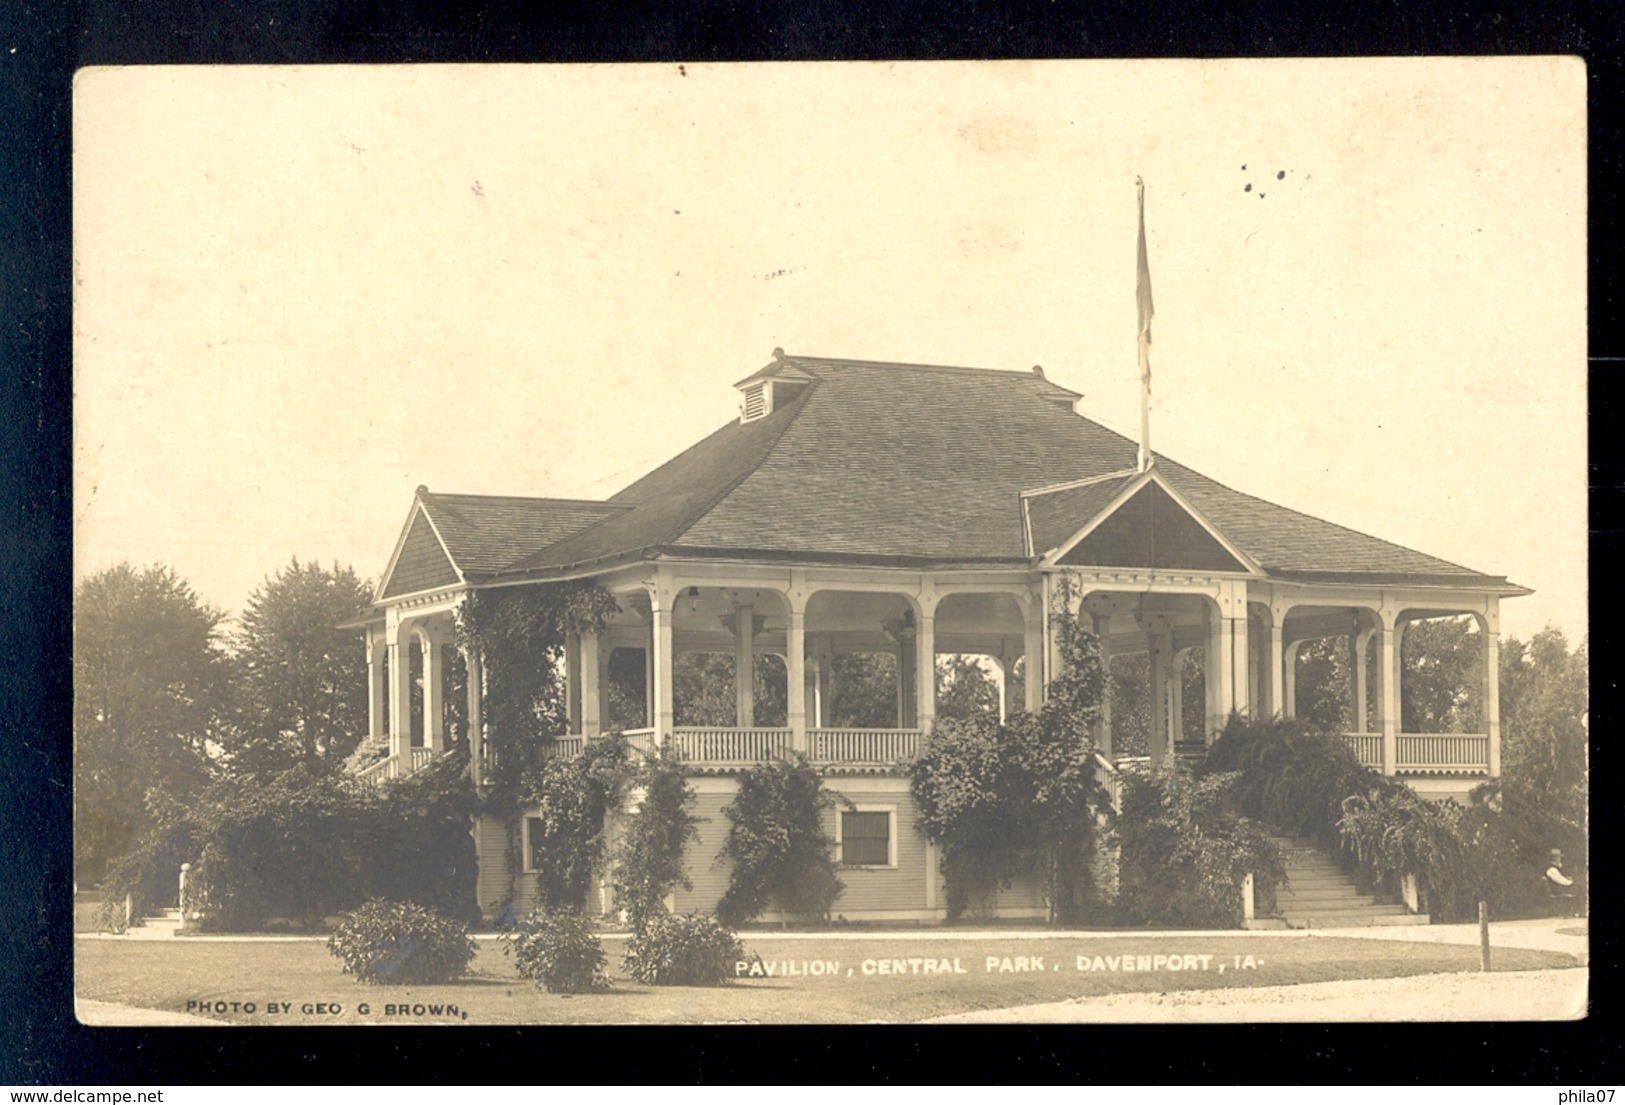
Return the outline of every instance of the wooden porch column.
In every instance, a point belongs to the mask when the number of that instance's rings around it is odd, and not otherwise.
[[[1172,654],[1169,687],[1169,718],[1170,748],[1184,739],[1183,724],[1183,697],[1185,660],[1190,648],[1174,650]]]
[[[670,739],[674,723],[674,644],[672,620],[672,591],[665,587],[650,587],[651,609],[652,724],[656,731],[655,740],[662,748]]]
[[[923,733],[929,731],[934,721],[936,681],[934,628],[935,613],[940,597],[933,592],[924,592],[918,598],[920,611],[915,642],[917,669],[915,684],[915,726]]]
[[[1498,626],[1498,598],[1487,599],[1487,611],[1481,622],[1483,665],[1482,720],[1488,739],[1488,774],[1491,779],[1498,779],[1501,773],[1500,754],[1501,755],[1498,680],[1499,659]]]
[[[1098,751],[1109,760],[1113,754],[1113,685],[1111,669],[1111,658],[1107,645],[1107,633],[1111,616],[1090,613],[1091,631],[1099,643],[1103,670],[1102,697],[1094,734],[1094,740]]]
[[[989,657],[994,667],[997,696],[997,714],[1000,725],[1006,723],[1008,706],[1007,699],[1008,663],[1004,657],[1001,644],[1001,653]]]
[[[1273,611],[1267,642],[1261,642],[1266,652],[1266,661],[1264,677],[1267,681],[1265,717],[1273,717],[1285,713],[1284,680],[1285,651],[1283,617]]]
[[[750,728],[754,726],[754,607],[750,605],[735,606],[735,653],[736,725],[741,728]]]
[[[410,627],[398,627],[393,639],[389,642],[390,686],[390,755],[402,757],[401,769],[409,769],[411,742],[411,714]]]
[[[1296,717],[1296,665],[1299,651],[1304,641],[1298,640],[1286,645],[1283,658],[1282,682],[1283,686],[1283,716],[1290,718]]]
[[[577,647],[580,706],[580,732],[586,739],[602,734],[602,692],[599,637],[595,631],[579,634]]]
[[[387,673],[385,669],[385,660],[388,650],[384,629],[377,627],[368,627],[365,638],[366,658],[368,673],[368,735],[372,740],[386,738],[389,732]]]
[[[1400,701],[1399,686],[1399,633],[1395,625],[1396,617],[1395,612],[1385,609],[1380,612],[1378,659],[1380,719],[1382,728],[1382,775],[1394,776],[1397,759],[1397,738],[1399,730]]]
[[[566,735],[581,735],[583,680],[580,639],[579,635],[571,633],[565,635],[564,653],[566,705]]]
[[[1035,714],[1042,706],[1045,681],[1044,650],[1044,615],[1041,594],[1031,592],[1023,607],[1024,619],[1024,691],[1025,709]]]
[[[806,595],[793,587],[786,599],[790,611],[786,634],[787,708],[787,724],[791,731],[792,748],[803,752],[808,751],[807,728],[807,696],[805,622]]]
[[[467,677],[466,682],[468,739],[470,762],[469,766],[471,780],[477,787],[483,782],[484,772],[483,689],[483,669],[478,652],[470,645],[464,645],[463,652]]]
[[[1357,629],[1349,636],[1351,684],[1354,730],[1361,733],[1369,732],[1368,701],[1368,645],[1373,633],[1372,629]]]
[[[1150,656],[1150,702],[1151,710],[1149,742],[1149,755],[1152,769],[1161,767],[1171,756],[1169,721],[1169,691],[1170,641],[1165,633],[1148,634],[1147,645]]]
[[[445,750],[444,721],[444,666],[438,631],[426,626],[419,630],[419,638],[423,661],[423,688],[424,746],[437,755],[443,754]]]

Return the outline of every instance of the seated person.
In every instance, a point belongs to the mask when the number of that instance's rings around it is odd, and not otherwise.
[[[1566,875],[1561,868],[1563,864],[1561,850],[1553,849],[1550,853],[1551,862],[1545,873],[1545,878],[1548,892],[1554,896],[1568,896],[1573,885],[1573,880]]]

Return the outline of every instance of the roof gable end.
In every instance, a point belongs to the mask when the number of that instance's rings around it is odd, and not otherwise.
[[[1152,468],[1135,479],[1096,486],[1102,492],[1116,487],[1112,500],[1066,540],[1043,556],[1043,564],[1176,570],[1238,572],[1262,574],[1259,566],[1220,532]]]
[[[462,577],[419,497],[414,504],[380,583],[375,601],[407,595],[461,583]]]

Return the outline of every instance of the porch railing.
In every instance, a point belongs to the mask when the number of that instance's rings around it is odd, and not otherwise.
[[[433,748],[421,747],[415,747],[410,750],[411,756],[411,769],[415,772],[428,765],[436,757]]]
[[[672,743],[679,756],[689,762],[720,765],[757,763],[787,751],[792,747],[791,729],[783,728],[724,728],[678,727],[673,730]]]
[[[542,754],[544,759],[570,759],[581,754],[585,742],[583,737],[578,735],[574,736],[567,735],[554,737],[542,745]]]
[[[371,765],[356,774],[357,780],[363,784],[375,789],[380,787],[387,781],[400,776],[400,762],[398,757],[391,755]]]
[[[648,728],[629,729],[621,731],[623,737],[633,749],[648,754],[653,754],[657,745],[655,728]]]
[[[815,728],[808,731],[808,741],[811,758],[818,763],[886,765],[914,756],[920,748],[921,732],[916,729]]]
[[[1400,773],[1422,774],[1435,773],[1468,774],[1487,774],[1489,763],[1489,739],[1487,734],[1412,734],[1402,733],[1397,736],[1396,771]]]
[[[1382,767],[1383,751],[1383,737],[1382,733],[1357,732],[1344,733],[1344,740],[1355,754],[1361,765],[1380,771]]]
[[[1097,751],[1094,756],[1096,779],[1106,790],[1111,808],[1116,812],[1121,813],[1121,799],[1123,784],[1123,777],[1117,766]]]

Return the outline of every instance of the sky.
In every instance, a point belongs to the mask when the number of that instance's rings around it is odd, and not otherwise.
[[[127,68],[81,70],[74,94],[75,577],[122,562],[170,564],[206,601],[232,614],[292,556],[382,573],[420,483],[441,492],[604,498],[737,415],[735,382],[767,363],[775,346],[799,354],[1030,370],[1084,394],[1081,413],[1134,438],[1139,422],[1135,327],[1135,176],[1143,177],[1154,297],[1152,448],[1235,488],[1536,589],[1502,606],[1502,635],[1526,637],[1550,622],[1575,639],[1586,633],[1585,70],[1575,58],[1266,61]]]

